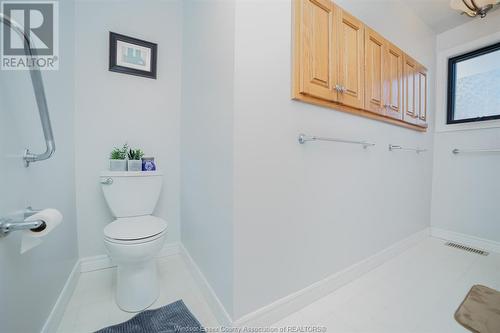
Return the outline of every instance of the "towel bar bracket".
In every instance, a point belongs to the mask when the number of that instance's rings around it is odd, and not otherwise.
[[[415,151],[417,154],[422,152],[426,152],[427,150],[428,149],[416,148],[409,148],[403,147],[399,145],[388,144],[390,145],[388,147],[389,151],[399,150],[408,151]]]

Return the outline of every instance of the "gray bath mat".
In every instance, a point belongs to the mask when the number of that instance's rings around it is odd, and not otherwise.
[[[143,311],[127,321],[113,326],[107,327],[96,332],[97,333],[178,333],[200,333],[204,330],[201,325],[188,309],[182,300],[180,300],[157,309]]]

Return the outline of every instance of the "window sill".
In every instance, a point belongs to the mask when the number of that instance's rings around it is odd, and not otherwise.
[[[479,122],[461,123],[455,124],[451,124],[441,123],[436,125],[435,133],[446,132],[461,131],[478,130],[485,129],[500,128],[500,119],[495,119],[497,120],[492,120]]]

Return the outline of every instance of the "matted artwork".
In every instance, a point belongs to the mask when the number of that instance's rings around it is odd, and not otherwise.
[[[131,37],[110,32],[109,70],[111,71],[150,78],[155,79],[157,78],[157,44]]]

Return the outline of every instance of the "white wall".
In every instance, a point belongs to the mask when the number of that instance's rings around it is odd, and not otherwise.
[[[183,1],[184,14],[181,137],[181,170],[182,180],[181,193],[182,241],[231,315],[233,306],[233,219],[233,97],[234,55],[234,3],[230,1],[195,1]]]
[[[56,144],[56,153],[50,160],[34,163],[27,169],[23,166],[21,156],[26,147],[37,153],[44,151],[44,139],[28,71],[1,71],[0,77],[0,216],[22,209],[29,205],[38,208],[54,207],[64,214],[63,223],[46,236],[41,245],[20,256],[21,233],[16,232],[0,240],[0,320],[2,332],[39,332],[48,316],[78,257],[76,235],[76,225],[74,171],[74,61],[74,6],[72,0],[59,3],[60,16],[60,46],[60,69],[56,71],[46,71],[42,73]]]
[[[108,168],[108,158],[111,148],[127,142],[134,147],[140,147],[149,155],[155,156],[158,168],[164,172],[164,187],[155,213],[169,222],[167,243],[180,240],[179,211],[179,150],[181,54],[182,35],[181,30],[181,1],[78,1],[76,5],[76,118],[76,178],[79,249],[81,257],[105,254],[103,239],[103,227],[113,220],[103,197],[98,179],[99,173]],[[158,80],[126,75],[108,71],[108,50],[109,30],[118,33],[158,43]]]
[[[500,242],[500,231],[498,207],[498,198],[500,194],[500,180],[498,176],[498,171],[500,167],[500,157],[496,154],[468,154],[452,155],[451,150],[455,148],[468,149],[500,148],[500,121],[490,121],[479,123],[451,125],[446,125],[447,58],[467,52],[500,41],[500,11],[489,13],[486,19],[478,19],[472,20],[468,23],[443,33],[437,36],[437,79],[436,122],[433,182],[432,209],[431,225],[434,227]]]
[[[388,152],[388,143],[432,149],[432,133],[425,134],[364,118],[291,100],[291,1],[276,1],[238,1],[236,7],[235,30],[234,199],[234,318],[239,317],[320,280],[353,264],[428,226],[430,218],[430,206],[432,153]],[[434,88],[435,34],[405,7],[396,3],[386,7],[377,2],[338,1],[341,5],[421,62],[429,69],[430,114],[434,113]],[[299,145],[296,139],[299,132],[311,134],[374,141],[378,146],[365,150],[357,146],[330,143],[314,143]]]

